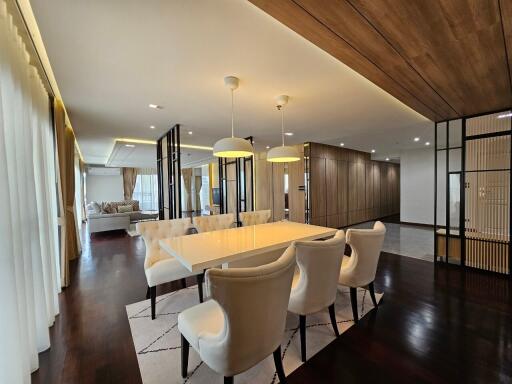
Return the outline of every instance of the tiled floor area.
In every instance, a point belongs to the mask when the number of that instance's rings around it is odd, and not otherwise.
[[[425,227],[410,225],[385,222],[387,231],[382,251],[386,252],[433,262],[434,260],[434,238],[433,229]],[[371,228],[375,222],[371,221],[353,226],[352,228]]]

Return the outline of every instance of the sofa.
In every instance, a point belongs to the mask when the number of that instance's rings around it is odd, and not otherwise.
[[[140,211],[138,200],[127,200],[125,201],[103,202],[101,204],[97,202],[90,202],[87,206],[87,218],[89,225],[89,233],[93,233],[107,231],[125,229],[129,229],[131,223],[133,223],[145,220],[153,220],[157,218],[159,214],[152,212],[151,213]]]

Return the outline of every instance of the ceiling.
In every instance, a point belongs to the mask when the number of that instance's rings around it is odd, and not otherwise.
[[[457,0],[437,0],[421,1],[399,0],[324,0],[320,3],[315,0],[249,0],[253,3],[310,41],[331,54],[415,110],[434,121],[508,108],[512,105],[512,0],[493,0],[479,1]]]
[[[182,143],[210,146],[218,139],[230,134],[230,96],[223,84],[224,75],[234,75],[240,77],[240,87],[235,93],[235,114],[236,134],[241,137],[254,136],[257,151],[280,143],[280,114],[275,110],[274,96],[288,94],[291,100],[285,109],[286,130],[295,133],[286,139],[291,143],[314,141],[336,145],[343,141],[346,147],[368,151],[373,148],[382,156],[397,155],[401,149],[422,146],[425,140],[432,140],[433,123],[427,118],[432,116],[413,105],[408,106],[374,84],[344,64],[328,49],[322,50],[249,2],[221,0],[183,0],[142,2],[137,0],[90,1],[32,0],[32,5],[53,69],[82,153],[87,163],[106,164],[117,137],[155,140],[176,123],[182,124]],[[164,107],[160,111],[148,108],[150,102]],[[423,139],[418,144],[412,141],[415,135]]]

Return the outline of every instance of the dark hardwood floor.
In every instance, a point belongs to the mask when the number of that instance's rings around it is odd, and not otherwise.
[[[375,285],[377,290],[385,293],[382,304],[377,311],[372,312],[288,377],[289,384],[304,383],[430,382],[463,383],[469,382],[495,383],[512,381],[512,280],[506,277],[443,265],[437,266],[430,262],[383,253],[381,257]],[[84,254],[72,264],[72,283],[60,296],[61,313],[51,331],[52,348],[40,355],[40,369],[31,376],[34,383],[142,383],[124,305],[145,299],[146,285],[143,271],[144,245],[141,238],[132,238],[121,232],[112,232],[105,234],[98,234],[84,244]],[[177,283],[164,287],[165,292],[181,286]]]

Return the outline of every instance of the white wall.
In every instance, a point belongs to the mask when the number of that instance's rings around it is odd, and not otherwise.
[[[107,176],[99,175],[94,175],[86,174],[86,194],[87,202],[95,201],[100,203],[104,201],[120,201],[124,200],[123,185],[123,179],[122,175]]]
[[[426,224],[434,224],[434,148],[401,151],[400,160],[400,186],[401,190],[400,209],[400,217],[401,221],[406,222]]]

